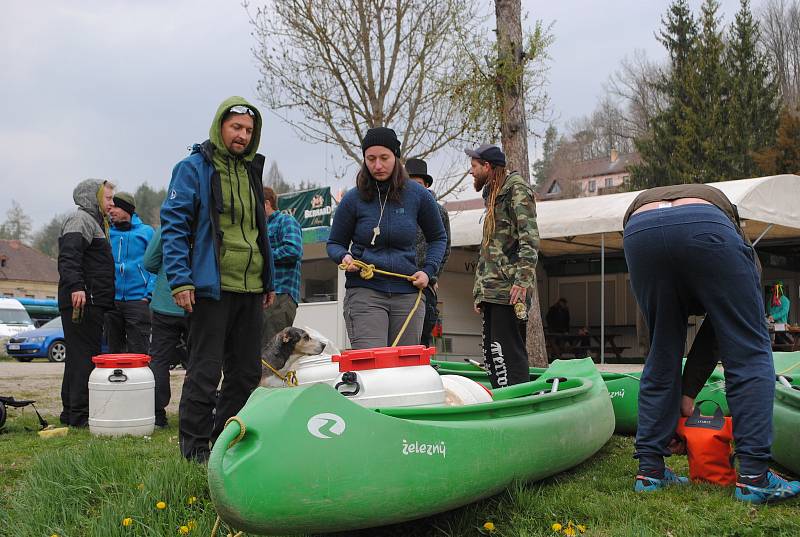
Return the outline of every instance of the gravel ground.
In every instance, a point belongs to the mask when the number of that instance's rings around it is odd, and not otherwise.
[[[58,415],[61,410],[60,390],[64,367],[63,363],[54,363],[35,360],[27,363],[23,363],[15,361],[0,361],[0,396],[12,396],[18,399],[35,399],[37,407],[42,414],[53,415]],[[181,387],[183,382],[185,371],[181,369],[171,371],[170,378],[172,393],[171,400],[166,413],[177,413]],[[12,408],[11,412],[17,412],[21,411]]]

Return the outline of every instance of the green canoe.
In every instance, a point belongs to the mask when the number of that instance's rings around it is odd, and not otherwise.
[[[614,416],[605,385],[591,360],[557,361],[535,381],[496,390],[492,402],[468,406],[367,409],[351,401],[327,385],[317,384],[288,389],[256,389],[237,417],[246,426],[242,439],[228,447],[240,434],[240,425],[232,420],[215,443],[207,468],[211,497],[221,518],[233,527],[255,533],[282,534],[345,531],[407,521],[458,507],[500,492],[514,480],[538,480],[571,468],[595,454],[613,434]],[[550,392],[553,377],[562,379],[556,392]]]
[[[633,434],[636,430],[638,419],[638,402],[639,384],[641,372],[627,373],[618,373],[602,372],[601,375],[606,384],[613,406],[615,417],[615,432],[619,434]],[[487,372],[481,368],[470,363],[439,361],[432,360],[431,364],[443,375],[448,374],[455,374],[465,376],[490,388]],[[712,400],[720,404],[726,414],[727,406],[724,389],[724,375],[718,371],[714,371],[703,389],[697,397],[697,401]],[[530,368],[531,380],[536,379],[545,370],[541,368]],[[712,412],[714,407],[710,406],[702,410]]]
[[[776,389],[773,418],[773,441],[772,452],[773,458],[777,463],[791,471],[796,475],[800,476],[800,421],[800,366],[800,352],[786,353],[779,353],[775,352],[774,357],[776,374],[791,377],[791,382],[795,387],[790,388],[778,383]]]

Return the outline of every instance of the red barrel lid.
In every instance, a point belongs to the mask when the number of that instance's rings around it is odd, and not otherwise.
[[[432,347],[427,348],[422,345],[390,347],[344,351],[341,355],[333,356],[332,361],[339,363],[339,372],[366,370],[409,366],[430,365],[430,357],[435,354],[436,349]]]
[[[152,358],[148,355],[142,354],[120,353],[122,354],[105,354],[92,357],[92,362],[99,368],[124,368],[147,367]]]

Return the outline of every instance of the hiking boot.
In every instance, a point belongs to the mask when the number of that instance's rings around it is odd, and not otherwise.
[[[664,477],[660,479],[642,475],[637,475],[636,477],[634,489],[637,492],[651,492],[673,485],[683,485],[688,483],[688,478],[676,475],[673,471],[668,468],[665,468],[664,473]]]
[[[766,475],[766,484],[762,486],[758,486],[746,483],[737,482],[734,496],[736,500],[754,504],[760,504],[784,500],[800,495],[800,482],[796,481],[789,481],[769,470]]]

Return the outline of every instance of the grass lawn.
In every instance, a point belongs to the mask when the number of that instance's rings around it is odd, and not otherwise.
[[[0,435],[0,535],[9,537],[144,536],[181,535],[181,527],[191,535],[209,536],[216,516],[209,495],[203,467],[183,461],[178,452],[176,426],[154,432],[152,438],[95,438],[86,430],[71,430],[66,437],[42,439],[36,435],[37,421],[31,411],[12,410],[5,432]],[[516,484],[497,496],[444,514],[390,527],[351,532],[347,535],[368,536],[465,536],[489,534],[483,527],[486,522],[494,523],[494,536],[561,536],[550,528],[556,521],[566,527],[569,521],[585,526],[585,536],[792,536],[800,534],[800,500],[756,508],[732,501],[732,490],[699,484],[640,496],[631,490],[635,465],[631,438],[615,436],[595,457],[574,469],[538,483]],[[680,473],[686,473],[686,459],[678,456],[669,462]],[[225,525],[219,535],[226,535],[229,530]],[[167,504],[164,509],[157,508],[158,501]]]

